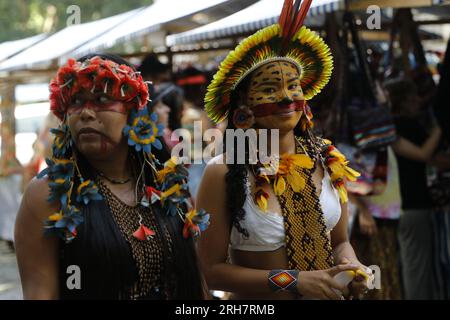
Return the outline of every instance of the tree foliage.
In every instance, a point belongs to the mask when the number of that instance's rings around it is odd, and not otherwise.
[[[153,1],[151,0],[46,0],[0,0],[0,43],[5,41],[16,40],[45,32],[54,32],[66,27],[66,22],[68,17],[67,8],[71,5],[76,5],[80,7],[81,19],[81,23],[89,22],[121,13],[141,7],[150,5]]]

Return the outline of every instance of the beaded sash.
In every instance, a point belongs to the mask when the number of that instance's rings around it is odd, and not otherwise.
[[[295,193],[289,184],[286,185],[286,189],[283,194],[278,197],[284,219],[286,247],[289,263],[289,268],[302,271],[319,270],[327,269],[333,266],[333,260],[331,244],[327,233],[319,198],[312,178],[316,165],[311,169],[298,169],[298,171],[306,181],[306,186],[301,192]],[[303,143],[297,140],[296,153],[306,153],[310,156],[318,154],[309,143]],[[321,161],[318,156],[314,156],[316,162]]]

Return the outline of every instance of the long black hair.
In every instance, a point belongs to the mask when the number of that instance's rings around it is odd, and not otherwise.
[[[241,226],[240,221],[245,219],[245,210],[243,207],[247,196],[253,196],[247,194],[246,186],[248,181],[249,155],[250,147],[247,138],[245,141],[245,164],[237,164],[237,152],[234,152],[234,164],[227,163],[228,170],[225,177],[226,187],[226,202],[227,210],[230,216],[230,225],[234,226],[244,237],[248,237],[249,235],[247,230]],[[237,129],[232,120],[233,111],[243,104],[242,98],[249,87],[250,81],[250,74],[239,85],[236,89],[231,92],[228,119],[227,129]],[[294,135],[299,136],[304,135],[299,122],[294,129]],[[226,139],[226,133],[223,140],[223,148],[224,154],[227,150]],[[237,150],[236,140],[235,140],[233,149]]]
[[[79,227],[78,236],[72,243],[63,246],[61,260],[62,268],[74,263],[79,265],[82,272],[82,290],[77,291],[67,290],[65,268],[60,269],[60,292],[62,298],[101,299],[115,299],[123,297],[131,290],[137,279],[137,269],[131,253],[131,248],[121,233],[105,200],[92,201],[86,206],[80,208],[85,222]],[[162,245],[164,274],[160,275],[167,286],[168,299],[202,299],[204,294],[202,277],[199,270],[194,240],[182,238],[183,223],[177,215],[173,217],[165,214],[160,206],[152,206],[157,226],[157,231],[161,238]],[[144,178],[147,185],[152,185],[154,180],[150,166],[145,162],[142,154],[129,147],[128,152],[138,168],[144,167]],[[85,158],[73,148],[82,176],[86,179],[96,179],[96,173]],[[96,56],[133,67],[126,61],[120,57],[109,54],[99,54],[95,53],[79,58],[79,62]],[[166,148],[154,155],[163,164],[171,156]],[[166,236],[166,229],[169,236]]]

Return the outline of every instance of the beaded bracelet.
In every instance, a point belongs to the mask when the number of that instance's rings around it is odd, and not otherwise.
[[[274,269],[269,272],[268,281],[270,289],[275,292],[284,291],[289,291],[298,295],[299,293],[297,289],[298,278],[299,270],[292,270]]]

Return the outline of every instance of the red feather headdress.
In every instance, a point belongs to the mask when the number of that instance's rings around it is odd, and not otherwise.
[[[129,102],[134,102],[126,104],[131,108],[142,109],[147,103],[149,97],[147,85],[140,74],[134,70],[130,66],[117,64],[113,61],[104,59],[98,56],[80,62],[73,59],[69,59],[67,63],[59,69],[55,78],[50,81],[50,109],[61,121],[64,117],[69,103],[74,95],[82,90],[89,90],[92,92],[102,92],[106,93],[118,101]]]

